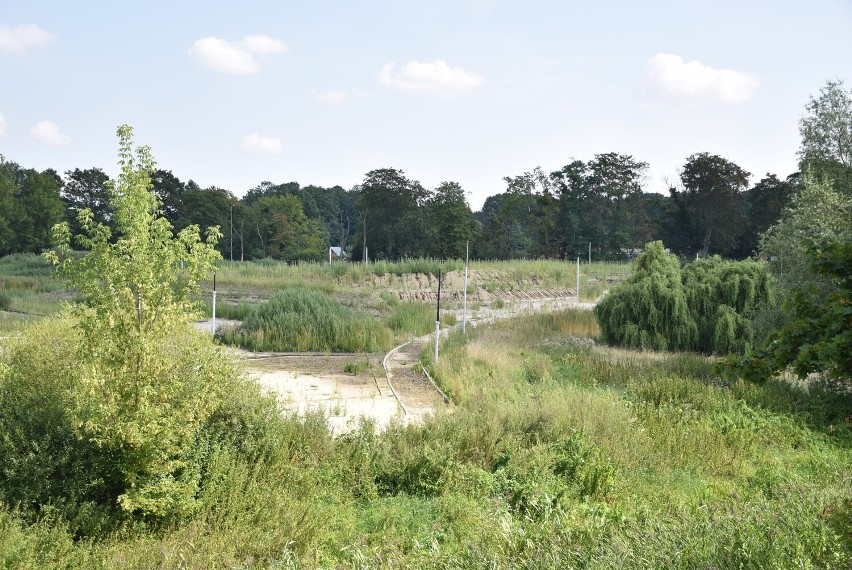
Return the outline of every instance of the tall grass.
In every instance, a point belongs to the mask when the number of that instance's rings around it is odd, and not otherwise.
[[[728,384],[713,374],[713,360],[697,355],[615,350],[590,343],[599,334],[591,312],[566,312],[522,317],[451,334],[443,344],[440,362],[427,364],[456,404],[454,411],[428,419],[423,426],[392,426],[380,435],[368,421],[361,430],[333,439],[322,416],[280,417],[271,404],[259,405],[249,393],[231,403],[235,409],[255,411],[226,414],[211,427],[226,444],[202,448],[212,455],[199,490],[201,510],[179,524],[156,530],[132,523],[114,531],[81,530],[46,510],[37,517],[0,505],[0,567],[65,568],[111,567],[276,568],[848,568],[852,562],[852,430],[847,418],[852,398],[815,383]]]
[[[224,330],[221,337],[224,341],[250,350],[273,351],[324,351],[369,352],[390,349],[393,339],[388,329],[365,314],[347,310],[324,294],[304,288],[292,288],[276,295],[268,302],[249,311],[240,327]]]
[[[63,300],[69,301],[74,299],[74,295],[63,292],[64,285],[56,276],[55,270],[40,256],[33,254],[14,254],[0,258],[0,295],[5,301],[2,309],[35,315],[45,315],[55,313],[61,308]]]

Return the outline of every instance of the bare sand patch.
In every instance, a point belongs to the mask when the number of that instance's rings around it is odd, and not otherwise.
[[[322,375],[307,374],[284,370],[274,371],[252,371],[251,373],[264,390],[276,396],[282,411],[302,416],[306,414],[319,411],[326,415],[329,426],[333,434],[337,435],[357,429],[363,418],[373,420],[377,432],[387,428],[400,411],[396,398],[387,390],[383,393],[374,379],[366,374],[356,377],[336,374]]]

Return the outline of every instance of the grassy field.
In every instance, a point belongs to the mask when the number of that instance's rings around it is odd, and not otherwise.
[[[409,286],[408,276],[415,274],[436,276],[440,270],[444,274],[456,272],[458,282],[464,268],[458,261],[412,260],[394,263],[378,262],[369,264],[339,263],[304,263],[293,265],[267,261],[251,262],[221,262],[217,274],[217,288],[227,300],[264,299],[281,290],[299,285],[317,289],[326,293],[345,295],[353,291],[362,291],[378,287],[385,290],[404,289]],[[541,289],[573,289],[576,285],[576,264],[552,260],[514,260],[473,262],[469,264],[469,293],[480,289],[490,292]],[[629,271],[629,265],[613,263],[581,264],[581,296],[583,300],[594,300],[606,289],[622,279]],[[205,284],[206,291],[212,289],[212,282]],[[453,286],[461,291],[462,283]],[[431,287],[438,288],[435,280]]]
[[[63,285],[56,277],[54,269],[40,256],[28,254],[17,254],[0,258],[0,296],[6,299],[2,308],[22,315],[18,320],[27,320],[27,316],[36,317],[54,313],[60,309],[63,301],[74,300],[75,295],[64,290]],[[12,323],[14,319],[6,319],[4,326]]]
[[[712,360],[688,354],[640,353],[599,347],[585,338],[598,333],[590,312],[570,312],[513,319],[449,337],[438,365],[422,357],[457,408],[418,427],[394,427],[379,436],[367,424],[362,431],[333,439],[322,417],[268,419],[266,443],[256,455],[218,453],[203,489],[204,508],[178,524],[158,529],[135,523],[80,537],[73,526],[46,513],[34,518],[0,509],[0,567],[262,568],[848,568],[852,562],[852,427],[849,422],[850,395],[779,381],[763,385],[727,384],[714,375]]]

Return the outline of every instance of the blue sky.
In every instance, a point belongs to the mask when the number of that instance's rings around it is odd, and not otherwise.
[[[650,164],[645,188],[662,192],[690,154],[707,151],[731,159],[753,174],[752,183],[770,171],[783,177],[795,170],[799,118],[807,101],[830,78],[852,83],[852,0],[668,2],[664,1],[565,2],[480,0],[452,1],[173,2],[51,2],[0,0],[0,154],[27,167],[64,170],[97,166],[115,175],[117,125],[132,124],[137,143],[150,145],[159,165],[184,180],[226,188],[240,196],[263,180],[352,187],[371,169],[394,166],[432,189],[445,179],[460,182],[475,209],[490,195],[504,191],[503,177],[518,175],[539,165],[547,172],[603,152],[624,152]]]

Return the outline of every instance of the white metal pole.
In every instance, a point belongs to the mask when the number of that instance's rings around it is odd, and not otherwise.
[[[591,248],[592,242],[589,242],[588,257],[588,262],[590,265],[591,261]]]
[[[576,276],[576,289],[577,301],[579,304],[580,298],[580,258],[578,255],[577,259]]]
[[[463,317],[462,330],[465,334],[466,330],[467,310],[466,312],[467,304],[468,273],[469,249],[469,240],[466,246],[466,259],[465,263],[464,284],[464,290]]]
[[[440,334],[440,307],[441,291],[442,273],[439,268],[438,283],[438,292],[437,296],[436,317],[435,345],[434,348],[434,360],[437,364],[438,360],[438,349]]]
[[[216,329],[216,293],[217,295],[216,288],[216,276],[214,272],[213,280],[213,284],[212,307],[212,333],[215,337]]]
[[[439,347],[438,347],[440,335],[440,321],[436,321],[435,337],[434,346],[434,360],[437,364],[439,356]]]

